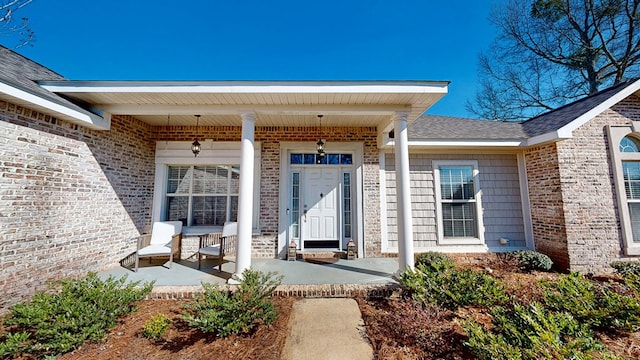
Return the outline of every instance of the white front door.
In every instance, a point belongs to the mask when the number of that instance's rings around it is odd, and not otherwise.
[[[305,168],[302,186],[303,190],[302,203],[302,210],[301,235],[303,243],[301,248],[331,248],[336,249],[340,247],[340,225],[339,206],[340,170],[336,168],[324,167]]]

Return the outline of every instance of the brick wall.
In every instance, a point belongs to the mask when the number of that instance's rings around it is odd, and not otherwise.
[[[0,298],[0,312],[43,288],[47,280],[83,276],[89,271],[97,271],[113,265],[134,249],[133,237],[148,230],[151,214],[154,162],[154,145],[149,127],[133,118],[113,117],[111,131],[94,131],[24,108],[0,101],[0,288],[3,294]]]
[[[610,125],[628,125],[631,120],[640,120],[640,100],[636,97],[630,97],[572,132],[574,137],[557,143],[533,148],[526,151],[527,172],[535,243],[538,250],[550,256],[558,267],[574,271],[600,273],[612,271],[608,264],[623,257],[622,242],[608,141],[605,126]]]
[[[565,270],[569,265],[569,260],[566,239],[566,231],[563,210],[563,195],[561,191],[561,183],[556,144],[549,144],[529,149],[525,152],[525,156],[533,232],[536,250],[548,255],[557,267]]]

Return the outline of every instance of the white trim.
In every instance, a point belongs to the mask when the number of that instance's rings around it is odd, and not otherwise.
[[[385,253],[389,252],[388,225],[387,219],[388,213],[387,214],[386,181],[386,154],[382,152],[379,152],[379,182],[380,196],[379,194],[380,202],[379,200],[380,208],[380,219],[381,241],[381,252]]]
[[[353,152],[352,193],[352,203],[356,212],[353,216],[352,231],[352,237],[358,247],[358,257],[364,257],[364,200],[363,176],[364,154],[364,142],[328,142],[325,147],[325,151],[332,153],[343,152]],[[279,258],[286,258],[288,245],[291,240],[287,238],[288,230],[288,214],[286,214],[290,185],[290,178],[289,155],[293,152],[301,152],[312,153],[316,151],[316,147],[315,142],[290,142],[284,141],[280,143],[280,169],[278,223],[278,247],[277,253]]]
[[[191,82],[177,81],[173,82],[147,81],[42,81],[38,83],[48,91],[64,93],[130,93],[231,93],[240,94],[257,93],[261,94],[268,93],[276,94],[281,93],[343,93],[347,94],[362,93],[373,93],[424,94],[431,93],[446,94],[449,83],[440,81],[329,81],[295,82],[277,82],[221,81]]]
[[[477,160],[433,160],[432,165],[433,171],[434,187],[437,233],[437,241],[438,245],[485,245],[484,233],[485,231],[483,223],[482,199],[482,193],[479,178],[479,166]],[[443,220],[440,184],[440,166],[471,166],[473,169],[473,176],[475,197],[474,198],[475,202],[477,227],[476,229],[478,238],[445,238],[443,228]]]
[[[467,148],[504,147],[508,148],[521,147],[526,144],[526,140],[512,139],[514,140],[432,140],[409,140],[408,144],[410,149],[427,148],[433,148],[444,147],[449,148],[453,147],[460,148]],[[394,139],[388,139],[388,133],[385,133],[382,137],[380,148],[392,148],[396,145]]]
[[[521,201],[525,241],[526,247],[533,250],[535,247],[533,232],[533,227],[531,210],[531,206],[528,188],[528,180],[526,166],[526,159],[524,153],[519,153],[517,156],[517,160]]]
[[[626,255],[640,255],[640,243],[633,242],[633,236],[630,213],[628,204],[624,182],[624,176],[622,166],[622,162],[626,160],[635,161],[640,160],[640,154],[636,153],[621,153],[619,150],[619,142],[626,136],[632,134],[632,125],[624,127],[622,126],[606,126],[607,135],[609,142],[609,146],[613,172],[613,177],[616,194],[617,206],[623,241],[623,250]]]
[[[95,114],[85,113],[72,109],[68,107],[43,98],[4,83],[0,81],[0,92],[29,103],[49,110],[54,112],[71,118],[70,121],[74,120],[89,128],[96,130],[109,130],[111,117],[109,113],[105,118]]]

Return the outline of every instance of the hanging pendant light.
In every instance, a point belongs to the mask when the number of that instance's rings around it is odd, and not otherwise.
[[[323,115],[319,114],[317,116],[319,120],[320,124],[320,137],[316,144],[317,146],[317,163],[320,164],[325,155],[325,144],[323,140],[322,139],[322,119]]]
[[[197,119],[196,132],[196,136],[194,141],[191,146],[191,149],[194,154],[194,157],[197,157],[201,150],[201,145],[198,141],[197,138],[198,134],[199,122],[200,115],[195,115],[196,119]]]

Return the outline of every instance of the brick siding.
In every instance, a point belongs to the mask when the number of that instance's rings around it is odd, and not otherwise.
[[[602,273],[611,271],[609,264],[613,261],[623,258],[622,239],[609,147],[605,126],[610,125],[629,125],[631,120],[640,120],[640,100],[636,97],[630,97],[602,113],[573,132],[573,138],[564,140],[557,143],[533,148],[526,151],[527,172],[535,243],[538,251],[548,254],[559,268],[582,272]]]
[[[0,312],[44,288],[47,280],[83,276],[89,271],[95,271],[114,265],[127,254],[134,250],[132,238],[149,229],[151,214],[154,162],[154,145],[149,126],[130,117],[113,117],[111,131],[94,131],[0,100],[0,288],[3,294],[0,298]]]

